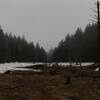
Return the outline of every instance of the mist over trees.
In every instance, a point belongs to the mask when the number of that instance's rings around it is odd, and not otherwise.
[[[74,35],[70,35],[68,34],[64,40],[60,41],[58,46],[54,49],[52,60],[55,62],[67,62],[71,61],[76,62],[98,62],[98,61],[100,58],[100,47],[98,43],[99,43],[98,41],[98,37],[97,26],[96,24],[92,24],[91,26],[89,23],[89,26],[88,24],[83,32],[81,28],[79,28],[77,29]]]
[[[84,31],[80,28],[77,28],[76,33],[72,35],[68,34],[67,35],[64,40],[62,40],[60,41],[58,46],[52,49],[51,48],[47,54],[43,47],[39,47],[41,46],[37,43],[35,46],[33,42],[28,43],[25,39],[23,36],[23,38],[14,36],[10,35],[12,34],[4,33],[1,27],[0,30],[0,63],[5,62],[16,62],[14,61],[23,62],[58,62],[71,62],[69,61],[76,62],[98,62],[100,58],[100,48],[98,40],[98,34],[97,25],[95,24],[91,24],[87,25]]]
[[[17,61],[20,62],[45,62],[47,61],[47,57],[46,52],[42,47],[40,47],[38,43],[37,43],[36,47],[33,42],[28,43],[25,39],[23,36],[23,38],[19,37],[13,36],[10,34],[4,33],[1,27],[0,29],[0,63],[5,62],[13,62]]]

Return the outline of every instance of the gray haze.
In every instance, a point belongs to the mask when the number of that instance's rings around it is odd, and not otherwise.
[[[64,38],[69,32],[70,34],[74,33],[77,28],[78,27],[82,27],[82,30],[89,22],[89,21],[91,18],[90,14],[92,15],[94,14],[91,10],[90,8],[94,8],[96,0],[0,0],[0,23],[5,32],[12,32],[12,34],[16,34],[18,36],[23,36],[23,34],[28,41],[33,41],[34,43],[39,42],[41,46],[42,46],[47,50],[52,47],[55,47],[61,39],[65,39]]]

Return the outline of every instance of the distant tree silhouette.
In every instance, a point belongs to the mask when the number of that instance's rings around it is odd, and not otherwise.
[[[22,62],[46,62],[47,60],[47,56],[45,51],[42,46],[41,48],[38,43],[36,46],[35,46],[33,42],[28,43],[23,36],[22,38],[18,36],[18,37],[10,35],[12,34],[4,33],[1,27],[0,28],[0,63],[5,62],[13,62],[17,61]]]
[[[79,28],[77,29],[74,35],[70,35],[68,34],[65,39],[60,42],[58,46],[54,49],[53,57],[53,61],[64,62],[68,61],[75,62],[98,62],[98,61],[100,58],[100,46],[98,44],[98,35],[97,24],[89,24],[89,26],[88,24],[83,32],[81,28]]]

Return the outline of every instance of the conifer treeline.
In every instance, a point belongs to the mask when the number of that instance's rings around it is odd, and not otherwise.
[[[83,32],[81,28],[78,28],[74,35],[70,35],[68,34],[64,40],[60,41],[59,45],[55,48],[52,56],[52,61],[59,62],[67,62],[71,61],[75,62],[73,61],[78,62],[98,62],[98,61],[100,58],[100,47],[98,43],[99,43],[98,40],[97,25],[91,24],[93,25],[87,25],[87,26]]]
[[[45,50],[41,47],[40,47],[38,43],[35,47],[34,43],[30,42],[32,43],[28,43],[24,38],[23,36],[23,38],[14,36],[10,35],[12,34],[7,35],[9,34],[3,32],[2,28],[0,28],[0,63],[5,62],[13,62],[17,61],[22,62],[45,62],[47,58]]]
[[[48,54],[48,61],[55,62],[67,62],[71,61],[80,62],[98,62],[100,58],[100,45],[98,41],[98,38],[97,25],[91,24],[93,25],[87,25],[87,26],[83,32],[81,28],[78,28],[74,35],[70,35],[68,34],[64,40],[60,41],[59,45],[53,50],[51,49],[49,53]],[[13,62],[17,61],[22,62],[46,62],[47,60],[47,56],[46,52],[43,48],[39,46],[39,44],[38,43],[35,47],[34,43],[29,43],[23,38],[10,35],[12,34],[7,35],[9,34],[3,32],[2,28],[0,28],[0,62]]]

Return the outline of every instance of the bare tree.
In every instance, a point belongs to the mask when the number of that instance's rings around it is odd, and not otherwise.
[[[98,41],[97,39],[99,47],[100,45],[100,4],[99,0],[97,0],[96,5],[96,10],[92,9],[92,11],[96,14],[91,21],[94,22],[96,22],[97,26],[98,37]],[[97,64],[98,66],[96,67],[99,67],[99,75],[100,73],[100,59],[97,63],[99,64]]]

